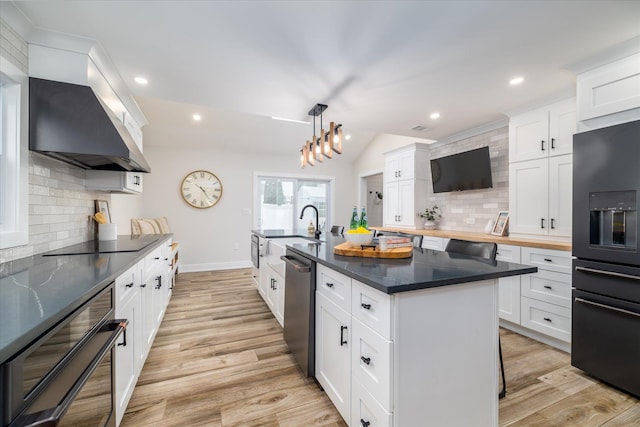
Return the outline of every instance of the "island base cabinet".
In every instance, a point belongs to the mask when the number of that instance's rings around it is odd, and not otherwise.
[[[357,381],[353,382],[352,389],[351,420],[350,427],[360,427],[364,426],[371,427],[392,427],[392,414],[386,411],[367,391],[364,386]]]
[[[316,363],[315,372],[316,378],[344,420],[350,420],[351,392],[351,372],[350,368],[351,346],[351,316],[328,299],[320,292],[316,292]]]
[[[498,298],[497,279],[475,282],[395,294],[393,346],[393,377],[394,405],[393,410],[394,426],[498,426]]]

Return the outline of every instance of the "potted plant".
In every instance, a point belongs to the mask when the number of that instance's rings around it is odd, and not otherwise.
[[[437,226],[436,221],[440,220],[443,217],[439,211],[439,207],[435,205],[430,208],[425,208],[424,212],[419,212],[417,215],[420,217],[425,219],[424,225],[426,229],[435,229]]]

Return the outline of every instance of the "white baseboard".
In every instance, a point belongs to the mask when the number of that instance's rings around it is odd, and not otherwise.
[[[211,263],[197,264],[181,264],[179,268],[179,273],[188,272],[194,272],[211,271],[220,270],[235,269],[248,268],[252,267],[252,263],[249,261],[234,261],[232,262]]]
[[[570,354],[571,352],[571,344],[538,332],[504,320],[500,318],[499,323],[500,326],[527,337],[561,350]]]

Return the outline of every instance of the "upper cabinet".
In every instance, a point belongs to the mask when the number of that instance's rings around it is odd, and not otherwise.
[[[640,119],[640,52],[622,59],[593,69],[577,75],[577,93],[578,119],[580,123],[580,131],[598,128]]]
[[[510,139],[509,144],[509,229],[511,233],[517,233],[566,238],[571,236],[572,212],[572,151],[573,135],[576,131],[576,112],[575,99],[573,98],[512,117],[509,126]]]
[[[429,172],[428,165],[428,152],[423,144],[416,143],[390,152],[385,153],[385,164],[383,177],[384,187],[383,212],[383,226],[413,228],[422,228],[424,221],[417,217],[417,212],[423,211],[426,206],[426,201],[428,189],[428,176]]]
[[[510,162],[536,159],[559,155],[571,154],[573,135],[576,131],[576,100],[572,98],[538,109],[512,117],[509,126],[509,150]]]

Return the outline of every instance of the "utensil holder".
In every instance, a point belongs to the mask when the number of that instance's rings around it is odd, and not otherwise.
[[[117,224],[110,223],[108,224],[98,224],[98,240],[117,240]]]

